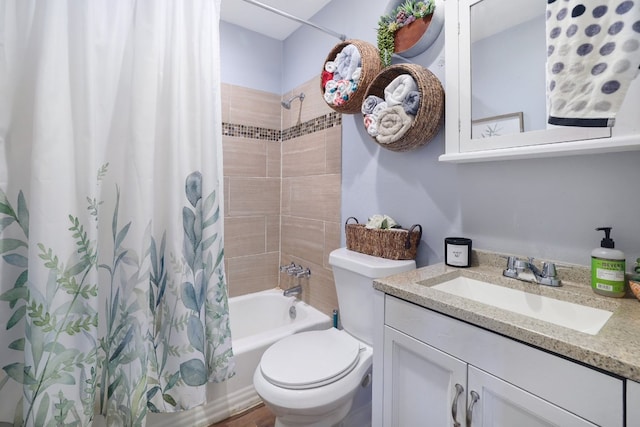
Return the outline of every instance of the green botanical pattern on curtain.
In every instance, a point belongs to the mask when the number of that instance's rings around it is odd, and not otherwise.
[[[0,378],[0,389],[18,382],[24,389],[13,425],[58,426],[81,426],[92,420],[96,400],[101,413],[109,415],[109,424],[119,426],[143,426],[147,412],[186,410],[192,403],[182,397],[191,387],[201,387],[208,381],[223,381],[233,375],[233,365],[221,236],[214,232],[220,219],[219,202],[215,191],[203,197],[201,172],[193,172],[186,179],[185,189],[186,203],[182,210],[183,246],[181,254],[167,252],[166,231],[160,236],[153,236],[151,218],[147,224],[136,224],[120,217],[120,188],[115,186],[115,205],[110,207],[96,197],[87,197],[87,214],[69,214],[66,236],[75,242],[76,252],[72,254],[57,254],[44,242],[29,242],[29,210],[22,190],[13,202],[0,187],[0,254],[14,286],[0,295],[1,310],[11,310],[11,317],[5,326],[8,331],[24,328],[24,334],[6,345],[24,361],[1,365],[5,375]],[[37,246],[38,260],[50,273],[45,288],[30,286],[28,275],[30,245]],[[110,246],[114,249],[108,254],[99,253],[100,242],[91,240],[89,227],[96,227],[106,210],[111,219]],[[138,250],[129,245],[129,233],[136,227],[144,227],[144,237]],[[98,183],[108,173],[106,164],[98,172]],[[69,338],[83,345],[66,345]],[[98,292],[105,292],[107,296],[98,302]],[[70,387],[77,391],[72,394],[63,392]],[[45,295],[37,289],[46,289]],[[103,304],[104,311],[96,309]]]

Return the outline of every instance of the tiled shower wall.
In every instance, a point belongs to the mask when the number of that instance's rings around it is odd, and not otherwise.
[[[318,79],[313,79],[283,96],[237,86],[222,84],[222,102],[225,216],[225,263],[230,296],[236,296],[280,286],[288,287],[287,278],[279,273],[279,265],[295,262],[311,269],[311,278],[303,283],[303,300],[328,314],[338,306],[332,273],[328,261],[328,254],[340,245],[341,116],[326,106],[320,94]],[[280,101],[302,92],[306,95],[304,101],[294,100],[289,111],[281,107]]]

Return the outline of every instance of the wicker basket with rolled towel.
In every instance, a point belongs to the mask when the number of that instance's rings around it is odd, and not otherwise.
[[[321,92],[325,101],[329,107],[340,113],[356,114],[360,112],[365,93],[369,84],[379,72],[383,68],[378,49],[372,44],[359,40],[351,39],[337,44],[329,53],[323,65],[323,71],[321,75]],[[332,79],[328,79],[328,73],[333,74]]]
[[[376,130],[375,137],[369,132],[372,139],[381,146],[392,151],[408,151],[419,147],[429,142],[439,132],[444,116],[444,90],[438,78],[426,68],[416,64],[396,64],[383,69],[368,86],[365,96],[365,101],[370,97],[382,98],[388,106],[389,112],[377,111],[376,117],[369,117],[365,126],[374,123]],[[376,98],[370,98],[366,107],[368,111]],[[418,88],[414,91],[413,81]],[[408,119],[412,119],[410,123],[406,123]],[[394,105],[388,105],[390,100]],[[381,115],[384,122],[380,122]],[[383,102],[378,102],[378,106]]]

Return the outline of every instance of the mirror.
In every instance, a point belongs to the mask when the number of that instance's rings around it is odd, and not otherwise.
[[[545,129],[547,127],[545,70],[546,52],[545,27],[545,3],[540,1],[485,0],[472,4],[470,13],[471,71],[471,101],[472,139]]]
[[[603,150],[617,144],[626,146],[634,143],[611,141],[612,129],[548,125],[546,82],[546,3],[535,0],[453,0],[445,3],[445,47],[447,104],[446,141],[446,153],[441,157],[442,161],[469,161],[500,158],[538,156],[551,152]],[[622,121],[616,123],[616,130],[625,134],[629,131],[618,125]],[[556,143],[577,142],[573,146]]]

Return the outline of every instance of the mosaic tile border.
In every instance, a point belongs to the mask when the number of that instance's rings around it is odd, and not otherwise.
[[[222,132],[223,136],[239,137],[278,142],[285,141],[341,125],[341,114],[336,112],[331,113],[309,120],[284,130],[271,129],[252,126],[228,123],[222,122]]]

